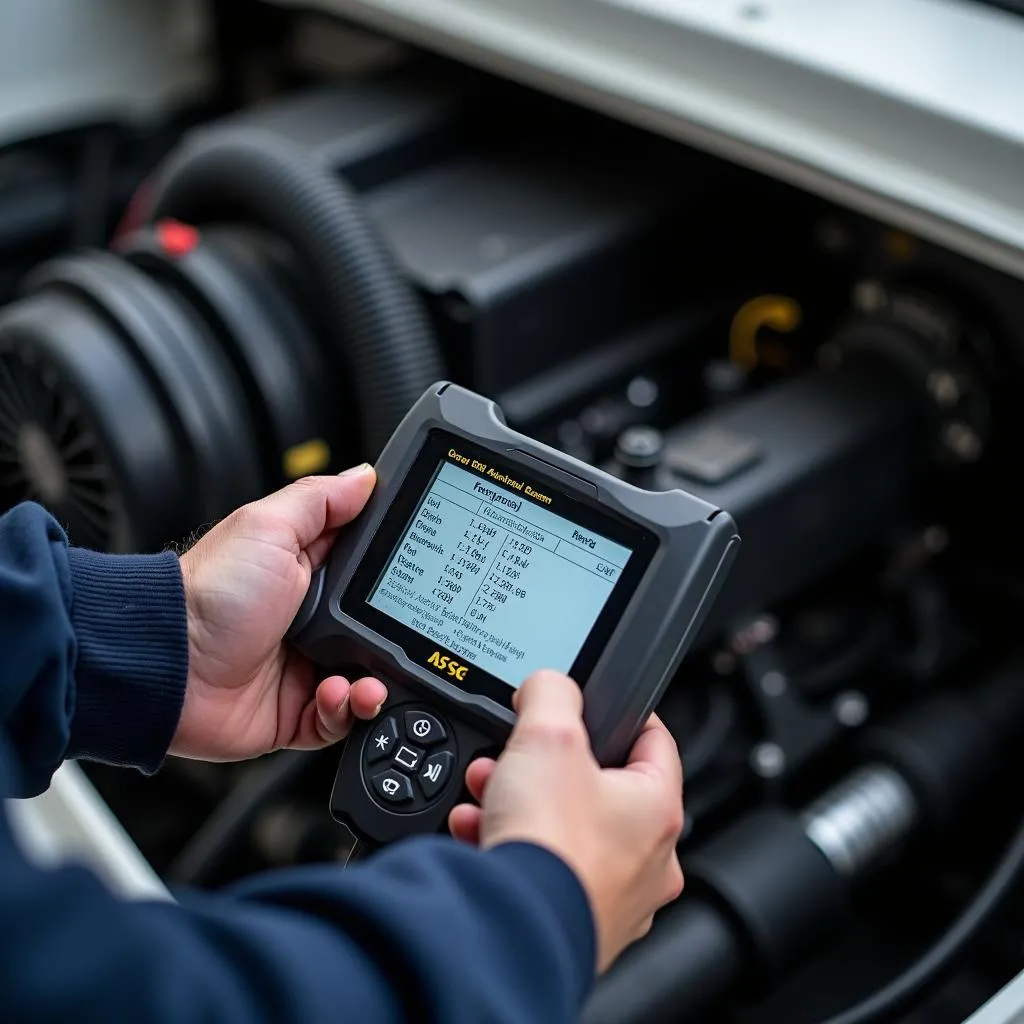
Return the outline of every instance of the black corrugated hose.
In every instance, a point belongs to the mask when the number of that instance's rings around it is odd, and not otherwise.
[[[263,227],[291,244],[317,294],[322,296],[323,308],[341,364],[352,373],[352,392],[357,396],[364,444],[371,459],[378,454],[404,415],[428,386],[446,376],[442,354],[418,296],[401,274],[353,191],[329,168],[296,143],[264,130],[227,125],[198,131],[170,156],[158,175],[150,203],[150,221],[171,218],[197,225],[235,220]]]

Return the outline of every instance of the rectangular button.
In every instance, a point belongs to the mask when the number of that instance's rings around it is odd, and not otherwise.
[[[405,745],[401,745],[395,755],[394,763],[406,770],[413,771],[418,767],[422,756],[422,751],[410,747]]]

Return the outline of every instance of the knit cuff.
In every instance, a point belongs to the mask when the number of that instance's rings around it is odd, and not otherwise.
[[[150,775],[162,764],[180,718],[187,678],[188,652],[186,608],[179,559],[172,553],[136,556],[109,555],[72,547],[67,551],[72,581],[71,618],[76,638],[75,701],[68,756],[134,767]]]

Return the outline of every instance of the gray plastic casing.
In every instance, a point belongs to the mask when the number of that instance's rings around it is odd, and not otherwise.
[[[597,760],[605,766],[623,763],[633,743],[693,641],[739,547],[739,535],[729,514],[681,490],[647,492],[508,428],[496,403],[454,384],[440,382],[430,387],[405,416],[376,462],[377,484],[364,512],[341,535],[324,567],[317,572],[289,634],[294,645],[315,663],[328,668],[356,664],[373,673],[407,684],[456,715],[513,726],[515,713],[487,697],[462,690],[409,659],[402,648],[343,612],[340,602],[372,540],[391,507],[430,432],[438,429],[489,449],[503,460],[591,500],[652,532],[658,540],[658,548],[584,685],[584,719]]]

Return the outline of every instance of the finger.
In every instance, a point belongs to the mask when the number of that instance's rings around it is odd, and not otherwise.
[[[352,684],[349,701],[350,708],[355,717],[364,720],[372,720],[380,711],[388,696],[386,685],[378,679],[371,677],[363,677]]]
[[[491,758],[478,758],[468,766],[465,776],[466,787],[476,801],[482,802],[486,786],[493,774],[496,767],[496,761]]]
[[[305,548],[311,569],[315,569],[324,564],[336,540],[340,530],[336,529],[327,529],[320,536]]]
[[[332,676],[322,681],[317,688],[315,698],[317,732],[325,743],[333,743],[345,737],[350,730],[353,723],[353,717],[350,703],[352,687],[348,680],[340,676]]]
[[[348,735],[356,718],[370,721],[376,716],[387,697],[387,689],[383,683],[372,677],[361,678],[351,685],[343,676],[333,676],[322,681],[316,690],[317,730],[324,742],[332,743]]]
[[[582,723],[582,693],[578,685],[569,677],[561,673],[546,669],[534,672],[525,680],[515,695],[515,703],[520,725],[541,721],[549,723]]]
[[[462,842],[478,846],[480,839],[480,829],[482,818],[481,809],[470,804],[458,804],[450,812],[448,820],[449,830],[453,837]]]
[[[326,730],[321,719],[316,699],[310,699],[304,707],[301,712],[292,737],[286,742],[280,745],[285,748],[297,750],[320,750],[336,742],[341,736],[335,735]]]
[[[337,476],[310,476],[297,481],[261,500],[263,511],[285,520],[294,532],[299,550],[304,550],[329,530],[335,530],[353,520],[365,506],[376,480],[375,470],[366,463]]]
[[[648,771],[655,771],[677,790],[682,791],[682,765],[676,741],[657,715],[652,714],[635,742],[627,760],[627,768]]]

